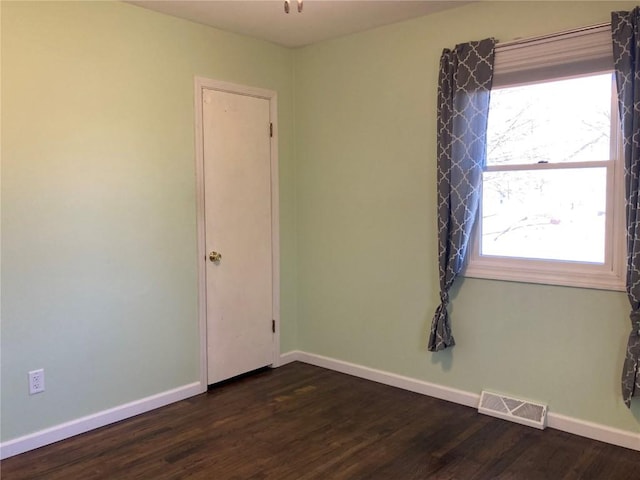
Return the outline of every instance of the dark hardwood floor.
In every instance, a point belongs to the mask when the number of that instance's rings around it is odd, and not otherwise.
[[[275,370],[269,370],[218,386],[208,393],[0,462],[1,480],[28,479],[74,480],[105,479],[278,479],[393,479],[553,479],[640,479],[640,453],[550,429],[542,431],[481,415],[473,409],[300,363],[293,363]]]

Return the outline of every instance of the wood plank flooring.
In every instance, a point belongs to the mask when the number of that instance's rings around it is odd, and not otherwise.
[[[379,479],[386,480],[437,479],[601,479],[605,480],[640,479],[640,453],[550,429],[542,431],[481,415],[473,409],[300,363],[295,363],[273,370],[269,370],[215,387],[211,392],[0,462],[1,480],[177,479],[238,480],[252,479],[303,480]]]

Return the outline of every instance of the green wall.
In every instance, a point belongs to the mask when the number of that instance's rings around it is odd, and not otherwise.
[[[438,62],[442,49],[464,41],[489,37],[504,41],[609,21],[610,10],[633,8],[633,2],[483,2],[296,50],[295,85],[299,295],[299,349],[476,393],[487,388],[550,403],[550,411],[634,432],[640,432],[640,402],[635,401],[630,412],[621,401],[619,384],[629,326],[627,298],[622,293],[471,279],[460,281],[453,294],[452,319],[457,347],[434,355],[425,350],[431,320],[439,299],[436,234],[436,98]]]
[[[2,2],[2,440],[7,440],[199,380],[199,350],[197,308],[196,227],[194,141],[194,75],[276,90],[279,96],[282,274],[282,349],[296,348],[295,301],[295,203],[293,151],[292,51],[274,45],[151,12],[132,5],[110,2]],[[27,371],[42,367],[46,373],[46,392],[30,397],[27,392]]]

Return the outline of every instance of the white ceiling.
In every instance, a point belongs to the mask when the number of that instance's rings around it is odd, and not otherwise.
[[[152,10],[230,31],[265,40],[287,47],[298,47],[400,21],[456,7],[469,2],[460,0],[437,1],[405,0],[304,0],[302,13],[297,12],[297,0],[291,0],[291,7],[289,15],[284,13],[284,0],[136,0],[127,2]]]

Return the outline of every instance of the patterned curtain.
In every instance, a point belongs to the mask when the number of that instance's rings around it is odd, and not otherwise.
[[[439,245],[440,303],[433,318],[428,346],[428,351],[438,351],[455,345],[447,309],[449,301],[449,290],[463,267],[471,230],[476,217],[482,173],[485,164],[486,150],[486,134],[490,92],[493,76],[495,39],[485,40],[457,45],[453,51],[445,49],[441,55],[438,90],[437,151],[438,231]]]
[[[640,176],[640,70],[637,70],[640,62],[640,35],[639,28],[640,8],[636,7],[632,12],[612,12],[612,20],[611,24],[612,34],[615,74],[618,91],[618,102],[622,129],[625,165],[624,170],[627,232],[627,265],[626,288],[631,307],[631,326],[622,376],[622,393],[625,404],[629,407],[633,396],[640,396],[640,374],[639,370],[640,354]]]

